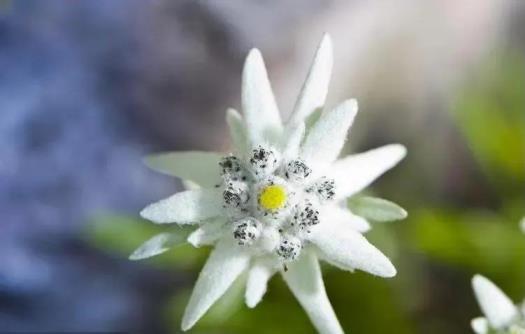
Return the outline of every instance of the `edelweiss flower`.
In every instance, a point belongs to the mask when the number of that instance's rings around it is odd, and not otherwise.
[[[326,294],[318,260],[322,259],[344,270],[360,269],[382,277],[393,277],[397,272],[389,260],[360,234],[369,229],[368,221],[346,209],[345,200],[363,189],[379,176],[399,162],[405,156],[405,148],[400,145],[390,145],[337,160],[357,111],[356,100],[347,100],[332,110],[323,110],[332,68],[332,50],[330,37],[324,36],[292,114],[286,123],[282,123],[260,52],[255,49],[250,52],[245,63],[242,80],[242,104],[244,117],[231,108],[226,115],[234,146],[234,153],[227,155],[215,153],[193,152],[169,153],[153,157],[148,161],[151,167],[192,182],[190,190],[184,191],[149,206],[141,212],[141,216],[156,223],[172,223],[196,226],[186,240],[194,246],[213,245],[214,249],[199,276],[182,321],[182,330],[189,330],[223,294],[239,275],[248,271],[245,299],[248,307],[255,307],[265,293],[268,280],[279,271],[293,293],[306,311],[320,333],[343,333]],[[136,259],[161,253],[175,243],[168,232],[148,241],[131,256]]]
[[[485,317],[474,318],[471,323],[474,332],[478,334],[496,333],[505,334],[525,334],[525,311],[523,306],[519,307],[514,304],[496,285],[486,278],[480,275],[475,275],[472,281],[473,288],[480,307]]]

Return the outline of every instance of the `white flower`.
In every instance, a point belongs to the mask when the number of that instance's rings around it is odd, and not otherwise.
[[[190,182],[191,190],[184,191],[149,206],[141,212],[141,216],[156,223],[172,223],[196,226],[186,241],[197,247],[210,244],[215,247],[199,276],[182,321],[182,330],[189,330],[223,294],[239,275],[247,271],[246,305],[254,308],[265,293],[268,281],[276,272],[280,272],[293,293],[306,311],[320,333],[343,333],[326,294],[319,264],[322,259],[344,270],[353,271],[358,269],[383,277],[393,277],[397,271],[388,259],[359,233],[369,230],[369,222],[346,209],[345,200],[360,191],[401,160],[407,152],[403,146],[394,144],[337,160],[357,111],[357,101],[347,100],[332,110],[323,110],[332,68],[332,49],[330,37],[324,36],[290,118],[283,125],[275,102],[261,54],[256,48],[250,52],[245,63],[242,80],[242,103],[244,117],[231,108],[226,115],[235,151],[229,155],[199,152],[177,152],[158,155],[147,160],[152,168],[181,178]],[[147,257],[148,252],[155,255],[167,249],[165,236],[147,241],[135,254],[134,259]]]
[[[478,334],[496,333],[525,334],[524,310],[513,303],[496,285],[486,278],[480,275],[475,275],[472,280],[472,283],[476,298],[485,317],[474,318],[471,323],[474,332]]]

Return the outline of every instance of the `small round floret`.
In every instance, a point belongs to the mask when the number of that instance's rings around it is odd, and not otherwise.
[[[302,249],[302,243],[300,239],[294,236],[286,235],[281,238],[281,241],[276,251],[277,255],[285,262],[293,261],[298,258]]]
[[[259,237],[261,233],[262,226],[260,222],[253,218],[249,217],[240,220],[234,223],[233,236],[239,245],[245,245],[249,246],[253,244]]]

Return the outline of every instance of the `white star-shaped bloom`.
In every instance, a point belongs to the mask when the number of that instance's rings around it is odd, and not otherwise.
[[[474,292],[483,313],[486,317],[479,317],[472,320],[471,325],[475,333],[480,334],[496,333],[501,334],[525,334],[525,315],[523,307],[516,306],[505,293],[492,282],[486,278],[480,275],[475,275],[472,281]]]
[[[246,303],[249,307],[255,307],[265,294],[268,280],[279,271],[289,287],[312,321],[317,330],[322,333],[339,333],[343,332],[326,294],[319,263],[320,259],[344,270],[352,271],[359,269],[381,277],[395,277],[396,270],[388,258],[361,236],[370,226],[366,220],[347,209],[345,200],[360,191],[400,161],[406,155],[406,149],[400,144],[389,145],[337,160],[357,111],[357,101],[348,100],[331,110],[323,110],[332,68],[332,47],[330,37],[325,35],[319,47],[294,109],[287,122],[282,122],[272,91],[261,54],[256,48],[247,55],[242,78],[242,102],[243,116],[233,109],[227,111],[226,119],[230,129],[234,150],[232,154],[196,152],[171,152],[150,157],[147,162],[153,169],[182,178],[190,188],[145,208],[141,213],[142,217],[159,224],[170,223],[195,226],[187,241],[196,247],[211,245],[215,247],[199,276],[182,320],[182,330],[189,330],[223,294],[241,274],[247,272]],[[138,259],[162,253],[182,239],[174,232],[161,234],[149,240],[130,257]]]

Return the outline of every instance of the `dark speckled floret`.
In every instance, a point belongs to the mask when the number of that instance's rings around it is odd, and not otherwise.
[[[246,174],[241,162],[240,159],[235,156],[231,155],[232,156],[223,157],[219,163],[221,170],[221,175],[225,178],[235,181],[240,181],[238,180],[246,181]]]
[[[333,179],[329,179],[325,177],[323,177],[311,187],[306,190],[308,193],[312,193],[316,195],[322,200],[330,200],[334,198],[335,194],[335,182]]]
[[[287,261],[292,261],[296,259],[299,255],[301,251],[302,247],[302,243],[298,238],[289,236],[282,237],[282,239],[280,244],[277,249],[277,254],[282,260]]]
[[[308,230],[309,227],[316,225],[320,222],[319,217],[319,212],[310,201],[307,200],[303,203],[296,205],[294,214],[290,223],[292,227],[297,227],[304,230]]]
[[[237,241],[239,245],[250,245],[259,237],[260,233],[260,223],[256,220],[252,218],[247,218],[240,221],[238,221],[234,229],[233,234],[234,237]]]
[[[244,204],[248,202],[249,198],[249,194],[246,187],[245,183],[232,181],[227,183],[223,192],[223,199],[226,207],[235,208],[241,208]]]
[[[265,174],[268,170],[272,170],[277,163],[277,159],[275,153],[271,150],[261,147],[263,146],[259,146],[253,150],[251,157],[249,161],[253,168],[255,175]]]
[[[285,177],[290,180],[293,181],[298,182],[302,181],[308,177],[311,173],[312,171],[303,161],[299,160],[292,160],[286,165],[285,172]]]

